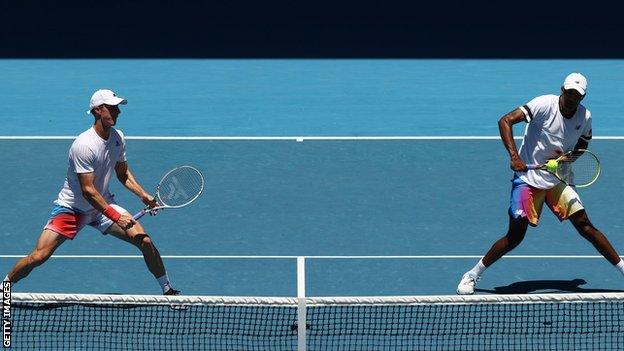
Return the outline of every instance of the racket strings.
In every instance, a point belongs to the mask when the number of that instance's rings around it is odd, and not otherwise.
[[[599,161],[591,154],[586,152],[581,154],[575,153],[567,156],[565,160],[559,162],[557,170],[557,176],[567,183],[569,184],[582,185],[591,183],[599,176]]]
[[[200,194],[203,189],[204,183],[203,178],[198,171],[191,167],[181,167],[169,173],[161,182],[158,191],[158,197],[162,204],[168,206],[182,206],[194,200]]]

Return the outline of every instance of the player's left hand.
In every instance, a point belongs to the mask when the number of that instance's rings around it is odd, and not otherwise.
[[[158,202],[157,201],[154,197],[148,194],[141,198],[142,202],[151,209],[152,209],[158,206]],[[150,216],[151,215],[155,215],[157,214],[157,210],[152,210],[154,211],[149,211]]]

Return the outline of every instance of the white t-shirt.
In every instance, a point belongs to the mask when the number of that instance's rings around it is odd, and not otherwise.
[[[111,202],[112,196],[108,189],[110,179],[117,163],[126,161],[125,150],[125,140],[122,132],[111,127],[110,134],[108,140],[102,139],[92,127],[78,136],[72,145],[69,151],[68,169],[66,178],[63,187],[58,196],[56,203],[62,206],[69,207],[85,212],[94,209],[83,196],[77,174],[82,173],[94,173],[94,186],[103,196],[107,202]]]
[[[564,118],[559,110],[559,95],[544,95],[535,98],[526,104],[520,107],[526,118],[527,124],[522,144],[519,151],[520,157],[526,164],[544,164],[550,159],[556,158],[562,154],[573,150],[579,139],[589,141],[592,137],[591,112],[582,105],[579,105],[574,115],[570,118]],[[544,170],[530,170],[526,172],[515,172],[523,182],[540,189],[549,189],[560,183],[556,177]]]

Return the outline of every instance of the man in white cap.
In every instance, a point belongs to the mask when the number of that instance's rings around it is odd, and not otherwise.
[[[107,190],[114,170],[117,179],[146,205],[152,208],[157,206],[156,200],[142,188],[129,169],[125,153],[125,140],[122,132],[114,128],[120,113],[119,104],[127,104],[127,100],[118,96],[111,90],[103,89],[95,92],[91,97],[89,111],[94,117],[94,123],[91,128],[79,135],[70,148],[67,175],[63,186],[57,198],[49,220],[45,226],[32,252],[18,262],[4,279],[14,283],[25,277],[36,267],[44,263],[65,240],[74,238],[81,229],[88,225],[95,228],[104,234],[110,234],[139,248],[143,255],[148,268],[159,283],[165,295],[176,295],[180,292],[172,288],[159,252],[141,225],[123,208],[115,204],[113,195]]]
[[[624,263],[608,240],[590,221],[578,194],[573,187],[568,186],[546,171],[540,170],[528,170],[526,164],[542,164],[567,152],[579,149],[586,149],[592,136],[591,112],[580,104],[587,92],[587,80],[581,73],[571,73],[565,78],[559,95],[547,95],[539,96],[502,117],[498,122],[501,138],[510,156],[510,166],[514,172],[509,211],[509,225],[507,233],[495,243],[481,260],[470,270],[464,274],[457,288],[457,294],[474,294],[476,284],[484,270],[522,242],[529,225],[536,227],[544,202],[561,221],[569,219],[578,232],[586,239],[613,265],[624,275]],[[513,138],[512,126],[521,122],[528,123],[519,153]]]

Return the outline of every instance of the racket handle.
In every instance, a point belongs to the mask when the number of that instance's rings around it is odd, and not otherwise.
[[[137,220],[144,216],[146,214],[146,210],[144,209],[140,211],[133,216],[134,219]]]
[[[528,170],[534,170],[538,169],[542,167],[542,165],[528,164],[530,165],[526,165]]]

